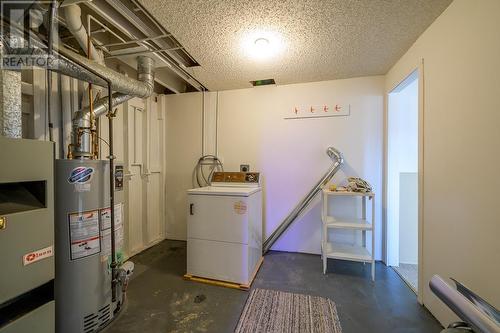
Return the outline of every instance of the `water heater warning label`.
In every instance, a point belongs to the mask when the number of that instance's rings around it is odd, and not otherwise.
[[[99,216],[99,210],[89,211],[81,213],[69,214],[70,239],[71,245],[71,260],[74,260],[86,257],[100,252],[100,239]]]

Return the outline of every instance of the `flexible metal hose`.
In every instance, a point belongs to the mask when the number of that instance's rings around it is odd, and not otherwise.
[[[335,162],[327,172],[305,197],[300,202],[271,235],[265,241],[263,245],[263,254],[267,253],[273,245],[285,231],[303,211],[315,197],[322,187],[326,185],[342,165],[344,161],[342,153],[333,147],[329,147],[327,150],[327,155]]]

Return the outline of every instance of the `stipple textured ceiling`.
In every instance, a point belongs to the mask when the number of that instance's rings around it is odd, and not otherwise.
[[[250,80],[274,78],[277,84],[284,84],[385,74],[416,40],[425,29],[442,13],[453,0],[252,0],[141,0],[142,4],[173,34],[201,66],[191,69],[196,77],[211,90],[221,90],[250,87]],[[279,50],[269,59],[254,59],[248,52],[247,45],[253,46],[255,38],[264,37],[271,41],[270,47],[277,46]]]

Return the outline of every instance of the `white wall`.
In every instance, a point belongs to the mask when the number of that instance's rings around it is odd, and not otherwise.
[[[445,11],[423,34],[386,75],[386,92],[390,90],[423,62],[424,110],[423,133],[424,137],[423,174],[423,285],[423,303],[444,325],[456,318],[432,293],[428,287],[429,280],[435,273],[445,277],[453,277],[462,282],[495,306],[500,309],[500,267],[498,263],[500,252],[498,237],[500,233],[500,210],[498,190],[500,183],[498,175],[500,160],[500,132],[498,128],[500,121],[500,44],[499,40],[500,22],[500,0],[471,1],[467,0],[455,0]]]
[[[203,99],[201,93],[188,93],[177,95],[169,95],[165,96],[166,106],[166,237],[170,239],[186,240],[187,197],[186,190],[193,187],[192,180],[192,173],[198,159],[202,153],[202,105]]]
[[[327,170],[332,163],[326,154],[326,147],[334,146],[344,153],[346,162],[342,172],[337,175],[336,181],[345,179],[346,175],[363,177],[373,185],[377,194],[377,223],[381,226],[382,146],[383,77],[368,77],[354,79],[279,86],[272,86],[219,92],[218,103],[206,103],[205,115],[214,114],[208,105],[217,106],[218,155],[223,159],[225,170],[239,170],[239,164],[250,164],[251,169],[262,172],[264,183],[264,235],[269,236],[286,216]],[[175,203],[167,201],[168,210],[183,213],[170,220],[177,224],[176,229],[185,231],[185,190],[190,186],[190,173],[200,154],[201,108],[200,93],[167,96],[167,117],[169,125],[171,116],[178,135],[175,145],[170,145],[168,161],[178,164],[167,176],[167,189],[169,181],[175,184],[172,195],[176,197]],[[277,250],[320,253],[320,205],[317,199],[304,216],[300,217],[273,248]],[[317,105],[324,103],[334,103],[351,104],[351,116],[316,119],[283,120],[285,113],[295,105]],[[376,257],[381,258],[381,228],[378,228]],[[212,93],[205,97],[211,101],[217,98],[216,93]],[[205,133],[206,139],[216,134]]]
[[[387,203],[387,217],[388,247],[387,264],[398,266],[400,262],[417,264],[418,246],[418,227],[417,215],[412,215],[411,211],[418,205],[418,187],[412,186],[409,182],[405,182],[406,188],[401,187],[400,179],[403,173],[418,173],[418,73],[415,72],[393,91],[389,94],[388,103],[388,138]],[[414,203],[409,199],[413,197]]]
[[[117,162],[124,162],[124,192],[116,194],[124,197],[124,253],[127,258],[148,248],[162,240],[166,237],[165,226],[165,172],[164,168],[165,134],[164,104],[162,98],[155,96],[145,99],[135,98],[117,107],[118,110],[113,122],[114,130],[114,152]],[[108,119],[103,115],[100,119],[100,137],[108,141]],[[100,147],[101,159],[105,159],[109,154],[108,146],[101,141]]]
[[[399,256],[399,263],[418,265],[418,173],[414,172],[401,172],[399,175],[399,198],[398,202],[399,206],[399,249],[397,249]]]

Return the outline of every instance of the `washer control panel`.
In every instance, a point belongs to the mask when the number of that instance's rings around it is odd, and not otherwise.
[[[245,182],[250,183],[259,183],[259,178],[260,174],[255,172],[249,172],[245,173]]]
[[[212,183],[233,183],[254,184],[259,184],[260,180],[260,173],[256,172],[214,172],[212,179]]]

